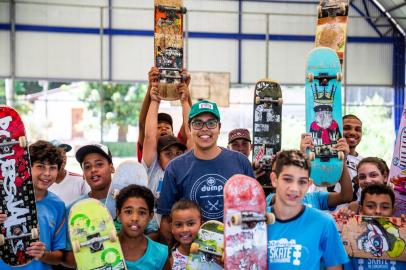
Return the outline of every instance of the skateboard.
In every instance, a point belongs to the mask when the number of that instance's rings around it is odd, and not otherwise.
[[[144,166],[140,163],[135,161],[128,160],[121,163],[117,168],[113,176],[111,184],[109,189],[108,194],[105,205],[106,205],[113,219],[117,218],[116,217],[116,201],[115,199],[119,193],[120,190],[130,185],[131,184],[135,184],[147,187],[148,183],[148,176]]]
[[[192,244],[190,249],[190,253],[187,265],[185,270],[219,270],[224,268],[221,263],[223,259],[224,249],[224,226],[222,222],[216,221],[207,221],[201,225],[196,239]]]
[[[342,117],[341,78],[341,69],[339,60],[335,51],[329,48],[324,47],[322,48],[314,48],[309,54],[307,59],[306,72],[305,92],[306,100],[306,131],[312,138],[314,146],[314,150],[308,150],[309,159],[311,160],[311,178],[317,186],[333,186],[340,178],[342,172],[344,153],[340,151],[336,151],[332,148],[342,136],[343,132]]]
[[[392,160],[389,175],[389,180],[395,185],[394,190],[396,198],[395,201],[396,216],[400,216],[400,214],[406,214],[406,111],[404,108],[397,136]]]
[[[328,47],[332,49],[337,52],[339,58],[342,65],[344,58],[345,54],[346,38],[347,34],[348,12],[348,0],[321,0],[317,8],[318,17],[316,31],[316,36],[315,41],[316,47]]]
[[[405,248],[406,230],[405,223],[403,223],[399,217],[376,217],[357,215],[348,219],[340,219],[338,216],[334,215],[335,220],[348,256],[353,257],[360,258],[381,259],[401,261],[406,261],[406,252]]]
[[[267,232],[266,223],[273,223],[275,219],[272,213],[266,213],[266,203],[264,191],[258,181],[250,177],[243,175],[233,175],[226,183],[224,189],[224,228],[225,250],[225,269],[267,269]]]
[[[78,270],[83,269],[127,269],[125,263],[124,258],[112,218],[104,205],[97,200],[93,199],[84,199],[73,205],[69,214],[68,225],[71,244]]]
[[[257,82],[255,86],[254,97],[253,131],[253,159],[255,167],[260,166],[266,173],[257,179],[267,194],[273,191],[270,178],[271,166],[272,157],[281,149],[281,128],[282,102],[283,104],[281,86],[276,82],[265,78]]]
[[[25,133],[24,125],[18,113],[12,108],[4,105],[0,105],[0,186],[2,187],[0,191],[0,211],[7,214],[7,219],[4,224],[0,224],[0,258],[6,263],[12,266],[21,266],[30,262],[33,258],[29,256],[25,253],[26,248],[33,242],[38,241],[39,237],[39,233],[35,195],[32,181],[30,160]]]
[[[186,8],[182,6],[184,1],[180,0],[154,0],[154,53],[155,65],[160,71],[158,86],[159,96],[165,100],[175,100],[180,98],[180,96],[176,89],[177,85],[186,78],[182,77],[181,72],[183,68],[183,16],[186,12]]]

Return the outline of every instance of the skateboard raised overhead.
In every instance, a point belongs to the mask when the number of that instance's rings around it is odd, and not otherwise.
[[[1,188],[0,193],[0,211],[7,214],[7,219],[4,224],[0,224],[0,258],[6,263],[12,266],[21,266],[30,262],[33,258],[29,256],[25,253],[27,247],[33,242],[38,241],[39,237],[39,232],[35,197],[31,174],[31,167],[25,132],[24,125],[18,113],[12,108],[4,105],[0,105],[0,184]]]
[[[225,269],[267,269],[267,232],[266,223],[273,223],[275,219],[273,213],[266,213],[266,202],[264,192],[258,181],[250,177],[243,175],[233,175],[226,183],[224,187],[224,228],[225,250],[224,263]]]
[[[348,12],[348,0],[321,0],[317,8],[318,17],[316,31],[316,36],[315,41],[316,47],[328,47],[332,49],[337,52],[339,58],[342,65],[344,58],[345,54],[346,38],[347,34]]]
[[[84,199],[73,205],[69,213],[68,224],[69,234],[76,263],[78,270],[83,269],[113,269],[117,270],[126,269],[124,258],[113,221],[106,207],[96,199]]]
[[[356,215],[347,219],[341,219],[338,216],[334,215],[338,229],[341,235],[342,241],[349,257],[376,259],[381,259],[399,261],[406,261],[406,252],[405,248],[406,234],[406,227],[399,217],[376,217]]]
[[[222,222],[216,221],[207,221],[201,225],[196,239],[192,244],[190,249],[190,253],[187,265],[185,270],[218,270],[223,269],[222,263],[224,254],[224,226]]]
[[[159,77],[158,86],[159,96],[165,100],[175,100],[180,98],[180,96],[176,89],[178,84],[185,79],[181,74],[183,67],[183,15],[186,11],[182,0],[154,0],[154,53],[155,65],[159,70],[160,74]]]
[[[265,192],[267,194],[273,191],[270,178],[271,166],[272,157],[281,149],[281,138],[282,102],[283,104],[281,87],[278,83],[268,78],[257,81],[255,86],[254,97],[253,131],[253,157],[254,167],[260,166],[265,173],[257,179],[259,181]]]
[[[306,71],[305,94],[306,98],[306,132],[310,134],[312,138],[314,146],[314,150],[308,152],[311,163],[311,177],[315,184],[319,186],[332,186],[340,179],[342,172],[344,156],[343,152],[334,150],[333,147],[342,136],[343,132],[342,117],[341,82],[341,69],[339,60],[334,50],[324,47],[320,47],[312,50],[307,57]]]

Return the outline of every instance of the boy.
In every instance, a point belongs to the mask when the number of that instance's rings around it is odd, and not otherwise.
[[[154,214],[154,197],[152,193],[148,188],[136,185],[131,185],[121,190],[117,198],[116,206],[117,208],[117,215],[122,224],[121,230],[119,234],[119,238],[126,262],[128,270],[143,270],[141,269],[158,270],[163,269],[168,257],[168,247],[152,240],[144,235],[144,230]]]
[[[328,270],[335,270],[342,269],[342,264],[347,262],[348,258],[345,251],[333,219],[327,214],[312,208],[309,208],[302,204],[302,200],[308,189],[311,183],[309,178],[310,172],[310,164],[308,159],[299,151],[291,150],[293,151],[283,151],[277,155],[275,163],[275,169],[271,174],[272,185],[276,188],[275,198],[275,202],[272,207],[272,211],[275,215],[277,221],[271,226],[269,226],[268,235],[269,242],[268,245],[268,263],[270,269],[320,269],[320,263],[323,259],[324,264]]]
[[[19,267],[17,269],[43,269],[48,270],[52,269],[51,265],[56,265],[61,262],[66,243],[66,232],[65,207],[64,202],[47,189],[56,181],[57,175],[62,163],[62,157],[60,151],[50,143],[41,140],[29,146],[29,150],[31,162],[31,168],[33,185],[35,194],[40,235],[40,241],[31,244],[26,253],[34,257],[33,261],[25,266]],[[16,269],[6,264],[0,259],[0,269],[4,270],[9,269]],[[6,219],[6,215],[1,215],[0,220],[3,223]]]

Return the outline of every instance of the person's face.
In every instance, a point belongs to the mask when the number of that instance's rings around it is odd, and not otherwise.
[[[123,204],[118,217],[122,224],[121,228],[121,232],[129,238],[136,238],[143,235],[145,229],[148,223],[151,219],[154,213],[150,213],[146,202],[143,198],[135,197],[128,197]]]
[[[321,112],[316,112],[316,121],[320,127],[325,129],[329,127],[331,125],[332,121],[332,112],[330,111],[319,111]]]
[[[386,177],[381,173],[375,163],[362,163],[358,170],[357,174],[360,188],[364,188],[369,185],[374,184],[382,184],[386,182]]]
[[[105,189],[109,187],[111,183],[111,175],[114,171],[114,168],[104,156],[98,153],[90,153],[85,156],[82,166],[84,177],[87,182],[92,190],[101,190]]]
[[[46,191],[56,180],[58,172],[58,165],[56,164],[49,164],[49,162],[34,162],[32,166],[32,171],[31,169],[32,175],[33,185],[36,190]]]
[[[163,150],[159,153],[159,162],[162,169],[165,170],[169,162],[176,157],[181,155],[185,152],[177,145],[173,145]]]
[[[199,211],[195,209],[187,209],[183,210],[177,210],[173,212],[172,217],[171,227],[172,233],[175,239],[181,244],[186,245],[190,245],[196,238],[198,232],[201,224],[201,217]]]
[[[161,136],[169,135],[173,135],[173,132],[172,127],[169,123],[165,122],[158,122],[158,130],[157,134],[158,138]]]
[[[221,125],[215,117],[210,113],[202,113],[192,119],[191,124],[190,122],[191,137],[194,143],[195,148],[202,150],[208,150],[216,147],[217,140],[220,132]],[[193,128],[194,124],[198,124],[199,123],[205,123],[201,129]],[[214,122],[216,122],[215,127],[211,128],[208,128],[207,125],[213,124],[214,127]]]
[[[361,122],[356,119],[350,118],[348,118],[343,120],[343,135],[345,138],[350,148],[354,148],[359,144],[362,137],[362,126]]]
[[[274,172],[271,173],[271,178],[273,186],[276,188],[276,194],[280,201],[283,205],[293,207],[301,205],[301,202],[308,189],[311,182],[309,179],[309,171],[294,165],[287,165],[289,166],[284,166],[278,178]]]
[[[394,208],[393,203],[390,196],[387,194],[372,194],[366,193],[365,195],[363,204],[361,206],[360,213],[364,215],[373,216],[380,216],[389,217],[393,216],[394,212]]]
[[[249,157],[251,150],[251,142],[245,139],[235,139],[229,144],[229,148],[232,150],[237,151],[243,154],[248,157]]]

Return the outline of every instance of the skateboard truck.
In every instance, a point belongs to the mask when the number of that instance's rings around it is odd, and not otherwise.
[[[177,79],[182,81],[180,82],[184,82],[187,80],[187,76],[185,75],[176,75],[176,73],[180,74],[181,71],[179,69],[175,68],[159,68],[160,73],[159,76],[159,80],[164,79]],[[168,74],[163,74],[162,71],[170,71],[170,73]]]
[[[102,236],[98,233],[91,235],[87,237],[88,241],[83,242],[75,241],[72,242],[72,248],[75,253],[79,252],[81,247],[88,246],[90,247],[90,251],[93,253],[99,251],[103,249],[103,242],[109,240],[113,242],[117,241],[117,235],[115,230],[112,230],[109,234],[108,236]]]
[[[232,224],[235,225],[239,225],[249,223],[265,222],[268,224],[273,224],[275,221],[275,217],[273,213],[267,213],[264,215],[259,214],[255,212],[247,211],[243,211],[239,214],[236,214],[232,215],[231,220]]]
[[[26,237],[30,237],[32,239],[38,239],[39,237],[39,233],[37,228],[33,228],[30,233],[27,233],[16,235],[6,237],[5,238],[3,234],[0,234],[0,246],[4,245],[5,241],[8,240],[18,239]]]
[[[342,73],[340,72],[335,75],[336,76],[329,75],[325,73],[321,73],[317,76],[313,76],[315,75],[312,73],[308,73],[307,76],[308,81],[311,82],[315,79],[319,80],[320,84],[320,86],[327,86],[329,81],[332,79],[336,79],[337,81],[341,81],[342,79]]]
[[[216,251],[215,247],[208,245],[203,244],[201,245],[198,243],[193,242],[191,245],[190,250],[191,253],[196,253],[199,251],[205,253],[206,260],[209,262],[212,261],[214,261],[214,257],[220,257],[222,263],[224,260],[224,254]]]
[[[337,1],[332,1],[326,0],[324,1],[320,1],[320,5],[317,8],[318,16],[319,18],[323,17],[347,16],[348,14],[347,6],[345,3],[341,3],[337,4]],[[326,16],[323,16],[323,14],[326,14]]]
[[[5,153],[11,153],[11,146],[18,144],[23,148],[27,146],[26,136],[21,136],[20,138],[19,136],[19,141],[13,140],[11,140],[0,143],[0,149],[3,151],[0,151],[0,154]]]

